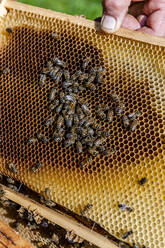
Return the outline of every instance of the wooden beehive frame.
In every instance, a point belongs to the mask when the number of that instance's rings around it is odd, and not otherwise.
[[[37,209],[40,215],[69,230],[73,230],[76,234],[96,245],[100,247],[109,248],[107,247],[113,248],[117,247],[104,237],[101,235],[75,222],[68,217],[64,216],[41,205],[33,202],[31,200],[13,192],[5,188],[7,198],[16,202],[27,208],[30,206],[31,210]],[[23,10],[21,11],[29,12],[41,15],[47,17],[58,17],[63,20],[68,20],[73,23],[76,24],[80,23],[83,26],[93,28],[97,28],[99,31],[99,24],[85,19],[81,19],[81,23],[78,17],[70,16],[65,14],[54,12],[50,10],[41,9],[36,7],[29,6],[24,4],[13,1],[2,1],[2,5],[0,13],[1,16],[5,16],[8,9]],[[116,34],[116,35],[131,39],[156,45],[165,46],[165,39],[157,37],[150,36],[150,35],[137,32],[133,32],[125,29],[120,29]]]

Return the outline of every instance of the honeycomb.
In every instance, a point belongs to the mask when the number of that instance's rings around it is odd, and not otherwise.
[[[60,14],[49,17],[40,14],[9,8],[6,16],[0,19],[0,69],[8,68],[9,72],[0,76],[0,101],[1,105],[0,114],[1,118],[0,125],[1,138],[0,149],[0,172],[22,182],[36,192],[43,193],[46,187],[50,187],[52,200],[78,214],[88,204],[93,204],[93,208],[85,215],[99,224],[110,233],[119,238],[127,231],[133,230],[133,234],[126,239],[131,244],[135,242],[150,248],[165,248],[165,151],[164,146],[165,102],[164,91],[165,69],[165,50],[163,46],[150,44],[140,41],[133,40],[116,35],[107,35],[97,32],[94,28],[82,25],[80,19],[76,24],[67,19],[60,18]],[[27,139],[42,130],[44,121],[48,119],[51,114],[47,109],[50,90],[55,84],[49,79],[42,89],[38,85],[40,74],[45,63],[53,57],[57,56],[67,63],[70,73],[80,69],[81,64],[85,57],[90,57],[92,67],[104,67],[107,71],[103,82],[95,92],[87,91],[78,94],[89,104],[94,117],[96,106],[103,104],[110,104],[110,93],[115,92],[126,105],[126,113],[141,111],[140,124],[136,130],[132,132],[123,128],[120,119],[116,118],[110,123],[98,121],[100,125],[110,132],[106,144],[106,148],[115,148],[115,152],[110,156],[99,155],[83,169],[79,168],[81,161],[88,156],[84,153],[80,156],[73,147],[67,148],[61,143],[50,142],[46,144],[41,142],[31,145],[27,143]],[[133,210],[132,212],[123,211],[118,208],[119,203],[124,203],[130,206]],[[13,174],[8,169],[8,165],[11,161],[17,166],[18,174]],[[38,161],[44,165],[36,174],[30,170]],[[146,184],[142,186],[137,182],[144,177],[148,178]],[[13,27],[13,32],[9,35],[5,31],[7,27]],[[59,34],[59,39],[52,38],[51,33]]]

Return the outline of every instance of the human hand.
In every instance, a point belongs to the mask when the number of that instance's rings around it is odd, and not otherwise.
[[[103,0],[103,16],[101,22],[101,26],[102,30],[108,33],[112,33],[116,31],[121,27],[127,28],[132,30],[136,30],[144,32],[163,37],[165,37],[165,0],[150,0],[146,1],[140,0]],[[134,14],[128,14],[128,9],[134,1],[130,13]],[[132,16],[135,15],[136,17]]]

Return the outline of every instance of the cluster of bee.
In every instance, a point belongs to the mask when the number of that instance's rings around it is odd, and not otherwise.
[[[124,115],[125,108],[125,104],[121,101],[118,95],[114,93],[113,95],[113,93],[109,95],[112,102],[113,104],[114,102],[114,106],[110,108],[109,106],[105,106],[102,108],[98,108],[96,112],[97,117],[102,120],[107,121],[111,123],[114,119],[114,117],[115,115],[119,117],[122,116],[122,121],[124,128],[129,128],[132,132],[133,130],[134,132],[138,125],[138,117],[142,114],[139,112],[134,112],[127,115]]]
[[[75,73],[71,75],[67,68],[67,66],[65,62],[56,57],[55,56],[52,60],[48,61],[47,66],[43,68],[42,73],[41,71],[39,84],[42,88],[45,84],[48,76],[50,78],[58,85],[59,82],[62,81],[62,87],[64,92],[74,93],[76,94],[80,91],[87,89],[92,90],[96,90],[97,84],[102,82],[105,73],[105,69],[101,67],[97,69],[92,68],[88,71],[88,66],[91,60],[87,59],[83,62],[83,64],[81,70],[76,71]],[[50,96],[50,100],[53,101],[55,97],[56,90],[53,88],[51,93]]]
[[[105,131],[98,125],[96,121],[92,116],[89,105],[88,103],[83,101],[78,94],[79,91],[87,89],[91,90],[95,90],[98,84],[102,82],[105,74],[105,69],[101,67],[97,69],[92,68],[88,69],[90,62],[89,58],[84,61],[80,70],[71,75],[67,69],[66,63],[56,57],[49,61],[48,60],[47,66],[43,68],[42,72],[40,76],[40,80],[39,84],[42,88],[46,82],[47,77],[49,77],[55,82],[57,86],[61,87],[61,91],[56,87],[52,88],[49,95],[49,104],[48,109],[52,112],[52,116],[47,120],[45,122],[45,127],[50,129],[51,133],[50,138],[56,142],[64,142],[65,146],[68,147],[74,144],[79,154],[83,152],[83,151],[87,151],[90,156],[82,162],[81,167],[84,168],[92,159],[95,156],[102,152],[107,155],[113,150],[106,150],[105,145],[106,137],[110,134]],[[44,142],[48,142],[48,138],[41,133],[40,133],[35,137],[30,137],[29,143],[34,144],[40,140]],[[43,165],[39,163],[32,168],[33,172],[36,172]],[[109,117],[109,111],[107,112]]]
[[[72,244],[77,243],[81,244],[81,242],[82,244],[84,240],[73,232],[74,231],[67,231],[66,235],[65,236],[66,240],[70,243]]]

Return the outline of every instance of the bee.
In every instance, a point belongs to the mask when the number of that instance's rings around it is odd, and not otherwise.
[[[88,147],[92,148],[93,146],[93,141],[89,139],[87,139],[89,140],[85,139],[85,142]]]
[[[54,38],[59,39],[59,35],[56,33],[51,33],[51,37]]]
[[[86,87],[87,88],[93,91],[97,90],[96,89],[96,88],[95,84],[87,82],[85,85]]]
[[[8,74],[9,73],[9,69],[7,68],[6,68],[1,71],[0,72],[0,73],[4,74]]]
[[[140,179],[139,182],[140,185],[144,185],[147,181],[147,179],[148,178],[144,177]]]
[[[94,130],[92,128],[88,128],[88,134],[92,136],[94,135]]]
[[[79,84],[78,90],[81,91],[85,90],[86,88],[80,85]]]
[[[47,63],[47,67],[50,73],[51,70],[53,70],[53,65],[52,61],[48,61]]]
[[[41,222],[41,226],[44,228],[48,228],[49,225],[47,220],[46,219],[42,219]]]
[[[105,152],[106,150],[107,149],[103,146],[99,146],[101,147],[98,147],[99,152]]]
[[[5,192],[1,186],[0,188],[0,198],[4,196],[5,196]]]
[[[67,128],[68,128],[72,127],[73,123],[73,116],[71,115],[67,115],[65,118],[65,123]]]
[[[46,81],[46,75],[44,74],[40,74],[40,79],[39,84],[42,88],[43,87]]]
[[[38,139],[45,143],[48,143],[48,139],[45,135],[40,132],[39,131],[37,138],[38,136]]]
[[[15,182],[12,178],[8,177],[7,179],[6,177],[7,182],[10,184],[15,184]]]
[[[95,122],[94,121],[94,127],[93,125],[94,129],[98,130],[96,131],[100,130],[99,131],[103,130],[103,127],[98,124]]]
[[[65,100],[74,102],[75,104],[77,100],[76,101],[76,97],[75,94],[71,94],[73,93],[65,95]]]
[[[75,133],[74,135],[71,131],[70,133],[68,133],[66,134],[66,138],[69,139],[75,138],[76,139]]]
[[[70,74],[68,70],[64,70],[63,72],[65,80],[68,81],[70,80]]]
[[[45,191],[46,199],[50,200],[51,196],[50,195],[50,189],[49,188],[45,188]]]
[[[82,73],[82,71],[80,70],[78,71],[77,71],[73,74],[72,74],[71,78],[74,82]]]
[[[38,171],[43,165],[42,163],[38,162],[38,164],[37,162],[33,168],[32,166],[32,172],[34,172],[34,173]]]
[[[55,117],[53,116],[47,120],[45,124],[47,127],[51,126],[55,121]]]
[[[85,70],[89,64],[90,63],[90,59],[88,58],[84,60],[82,65],[82,69]]]
[[[78,87],[73,87],[73,93],[77,94],[79,90],[78,91]]]
[[[106,71],[106,69],[100,66],[97,70],[97,71],[99,74],[100,75],[105,75]]]
[[[114,93],[112,93],[111,95],[110,93],[110,98],[111,98],[113,102],[118,103],[119,101],[120,100],[118,95]]]
[[[80,247],[80,245],[81,244],[84,240],[73,232],[74,231],[67,231],[66,236],[65,234],[65,238],[69,243],[73,244],[78,243],[79,245],[79,246],[75,246],[78,247]]]
[[[74,115],[75,113],[75,106],[76,106],[75,102],[69,102],[68,107],[69,105],[69,109],[67,113],[69,115]]]
[[[48,207],[52,207],[51,208],[56,206],[56,203],[50,200],[45,200],[44,204],[45,203]]]
[[[84,114],[80,106],[76,106],[76,112],[78,116],[78,117],[81,121],[84,117]]]
[[[60,68],[59,66],[55,66],[54,68],[53,66],[49,72],[49,76],[51,76],[53,80],[56,80],[57,76],[57,72],[59,72]]]
[[[135,130],[137,127],[139,123],[140,122],[136,119],[132,121],[130,125],[130,129],[132,132],[135,131]]]
[[[110,109],[109,111],[108,109],[107,116],[106,117],[109,122],[111,123],[113,121],[114,115],[114,111]]]
[[[89,126],[93,125],[94,121],[92,118],[87,118],[89,117],[85,118],[84,117],[85,124],[84,122],[84,126],[88,128]]]
[[[88,164],[89,163],[94,159],[92,158],[94,157],[90,156],[89,157],[85,159],[81,162],[80,167],[81,169],[85,168]]]
[[[72,126],[71,131],[75,136],[77,133],[77,127],[76,126]]]
[[[125,233],[122,235],[122,239],[126,239],[127,238],[134,233],[133,232],[132,230],[130,231],[129,231]]]
[[[85,115],[90,115],[91,113],[88,107],[84,102],[81,106],[81,108],[83,111]]]
[[[54,79],[56,82],[58,84],[62,77],[62,73],[63,75],[62,71],[58,71]]]
[[[102,131],[101,134],[102,137],[105,137],[110,136],[110,132],[104,131]]]
[[[40,74],[44,74],[48,75],[50,72],[47,67],[45,67],[42,69],[42,73]]]
[[[105,142],[105,138],[103,137],[96,139],[94,143],[96,147],[97,147],[101,145]]]
[[[44,247],[44,243],[41,241],[37,241],[36,244],[36,246],[40,248]]]
[[[7,187],[15,191],[19,191],[18,190],[16,186],[12,184],[8,184],[7,186],[9,186]]]
[[[64,97],[65,97],[65,93],[62,91],[60,91],[59,94],[59,98],[61,103],[64,103],[65,102]]]
[[[117,116],[120,116],[123,112],[125,107],[124,103],[120,102],[119,102],[115,109],[115,112]]]
[[[69,87],[64,89],[65,91],[65,92],[69,93],[69,94],[73,92],[73,88],[72,87]]]
[[[106,119],[106,115],[104,111],[102,110],[104,109],[98,109],[96,113],[97,117],[98,117],[102,120],[105,120]]]
[[[8,168],[14,173],[18,173],[18,172],[14,164],[15,163],[9,163]]]
[[[121,210],[125,210],[131,212],[133,211],[131,207],[127,206],[128,205],[121,203],[123,204],[118,204],[119,209]]]
[[[65,140],[65,146],[68,147],[71,145],[75,144],[75,137],[73,137],[73,138]]]
[[[88,78],[87,83],[93,83],[95,79],[96,75],[96,72],[91,72]]]
[[[62,115],[60,115],[57,120],[57,129],[61,129],[61,128],[64,123],[64,119]]]
[[[79,84],[78,82],[73,82],[73,87],[76,88],[80,85]]]
[[[64,82],[63,83],[63,88],[65,89],[73,85],[73,82],[71,81],[66,81]]]
[[[65,67],[64,68],[66,67],[66,63],[59,59],[60,58],[54,57],[52,60],[53,63],[61,67]]]
[[[77,114],[74,114],[73,119],[74,125],[78,125],[79,123],[79,119]]]
[[[113,148],[109,149],[104,151],[104,155],[108,156],[112,155],[115,151],[115,149]]]
[[[53,133],[53,137],[55,142],[58,142],[62,140],[62,136],[61,138],[59,131],[56,131],[56,129]]]
[[[122,116],[123,126],[126,128],[128,128],[130,124],[129,120],[127,116]]]
[[[61,104],[57,106],[56,109],[56,113],[59,114],[62,110],[63,108],[63,104]]]
[[[132,248],[140,248],[140,246],[136,243],[134,243]]]
[[[59,243],[59,236],[58,235],[54,233],[52,236],[52,238],[51,238],[53,242],[56,242],[54,243],[58,245]]]
[[[96,81],[99,85],[100,84],[102,83],[104,78],[103,79],[103,75],[101,75],[98,73],[97,73],[96,77]]]
[[[130,113],[128,116],[128,117],[130,120],[134,120],[140,116],[141,114],[141,112],[132,112],[134,113]]]
[[[80,141],[77,141],[76,144],[76,146],[78,153],[82,153],[83,149],[82,145]]]
[[[119,244],[119,248],[131,248],[131,246],[125,243],[121,242]]]
[[[79,81],[83,81],[88,79],[89,75],[88,77],[88,73],[83,73],[78,77]]]
[[[28,141],[28,143],[33,144],[34,144],[38,143],[38,139],[35,137],[30,137]]]
[[[93,205],[94,204],[88,204],[84,207],[83,211],[82,209],[80,213],[81,215],[82,216],[86,215],[88,211],[92,209]]]
[[[8,33],[12,33],[13,31],[11,27],[7,27],[9,28],[6,28],[6,32]]]
[[[92,147],[88,149],[88,153],[93,156],[97,156],[99,153],[100,152],[96,150],[96,147]]]
[[[52,102],[49,106],[49,110],[54,111],[52,110],[56,110],[55,109],[59,104],[60,103],[59,99],[56,99],[56,100]]]

